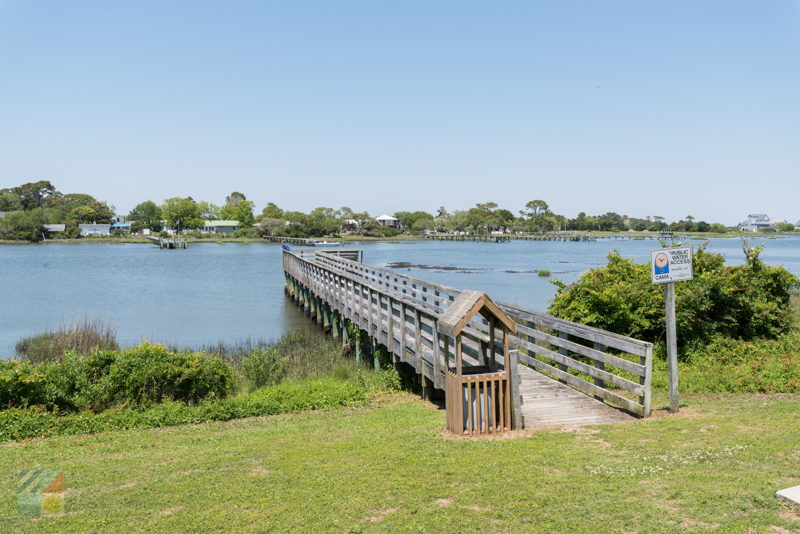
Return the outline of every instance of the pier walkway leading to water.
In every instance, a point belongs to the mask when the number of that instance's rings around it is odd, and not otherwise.
[[[618,422],[650,416],[653,344],[554,317],[510,304],[497,304],[516,324],[516,334],[510,336],[513,407],[524,428],[560,425],[582,425]],[[384,345],[394,361],[410,364],[419,375],[424,395],[430,395],[433,388],[443,390],[445,386],[445,365],[453,360],[450,345],[437,329],[438,318],[463,291],[362,263],[362,250],[283,250],[286,291],[310,317],[339,339],[347,339],[346,321],[366,332],[373,346]],[[466,363],[485,366],[504,350],[502,345],[492,338],[488,322],[478,315],[463,332],[463,352]],[[496,364],[502,368],[501,357]]]

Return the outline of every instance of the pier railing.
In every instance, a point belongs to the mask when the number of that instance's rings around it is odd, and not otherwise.
[[[356,324],[397,358],[412,365],[438,388],[444,389],[447,353],[436,328],[438,317],[460,294],[461,290],[362,263],[359,251],[317,251],[294,250],[284,251],[283,260],[288,289],[290,281],[309,290],[321,302],[309,303],[311,309],[328,306]],[[509,338],[510,347],[517,350],[520,363],[607,403],[644,417],[649,416],[651,407],[652,344],[509,304],[498,303],[499,307],[517,323],[517,333]],[[464,354],[480,365],[494,360],[503,347],[491,345],[487,321],[475,318],[464,332]]]

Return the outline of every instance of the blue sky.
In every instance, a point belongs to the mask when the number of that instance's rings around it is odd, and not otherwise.
[[[181,195],[219,203],[234,189],[243,192],[261,208],[269,200],[288,210],[346,206],[376,214],[406,209],[467,208],[478,202],[494,201],[516,213],[528,200],[540,198],[564,215],[615,211],[633,216],[694,217],[734,224],[752,212],[765,212],[779,219],[800,220],[800,2],[791,0],[473,2],[417,1],[285,1],[233,2],[0,0],[0,188],[36,179],[49,179],[64,192],[89,192],[126,212],[140,201]]]

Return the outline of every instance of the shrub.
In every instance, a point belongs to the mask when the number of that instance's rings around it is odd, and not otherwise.
[[[288,360],[286,358],[278,357],[275,347],[269,347],[265,349],[254,349],[250,353],[242,362],[242,370],[245,377],[250,383],[252,389],[260,388],[264,386],[277,384],[285,377]]]
[[[745,265],[725,266],[722,255],[708,252],[703,246],[694,254],[694,280],[676,284],[677,334],[680,343],[706,342],[716,335],[745,340],[776,337],[789,330],[795,320],[790,301],[791,289],[798,287],[798,279],[782,267],[765,265],[759,258],[761,247],[750,247],[744,242],[746,261]],[[567,285],[559,281],[552,282],[559,287],[549,311],[559,317],[653,342],[660,339],[665,328],[663,291],[660,285],[651,284],[648,264],[637,264],[614,251],[608,255],[608,265],[585,272],[575,284]]]
[[[63,415],[36,407],[0,411],[0,441],[28,439],[41,436],[56,435],[87,434],[113,430],[128,430],[138,428],[157,428],[176,425],[228,420],[238,418],[296,412],[313,409],[326,409],[360,404],[369,398],[366,389],[355,381],[344,382],[329,378],[286,383],[267,387],[246,395],[225,399],[208,400],[192,406],[176,402],[164,402],[144,410],[122,409],[109,410],[99,414],[88,412]]]
[[[46,403],[45,391],[46,387],[46,380],[44,375],[33,365],[12,360],[13,361],[0,361],[0,409],[10,407],[22,407]]]
[[[685,362],[681,362],[679,369],[681,391],[687,393],[723,393],[727,392],[772,393],[800,393],[800,331],[793,331],[774,340],[762,340],[750,342],[715,336],[707,344],[684,347]],[[657,350],[661,358],[656,358],[654,365],[653,388],[667,390],[667,372],[663,345],[658,345]]]
[[[538,276],[543,277],[547,277],[551,276],[551,271],[547,269],[539,269],[537,272]]]
[[[35,365],[24,362],[6,362],[0,365],[0,401],[3,407],[24,407],[41,404],[49,408],[64,411],[90,410],[99,411],[115,406],[126,405],[143,407],[168,399],[193,404],[205,399],[223,398],[231,392],[234,381],[234,371],[219,358],[202,353],[179,352],[174,354],[161,345],[145,344],[123,351],[96,351],[87,357],[70,351],[60,359]]]
[[[260,238],[262,232],[260,228],[256,227],[248,227],[246,228],[241,228],[232,233],[232,237],[239,238],[251,238],[253,239]]]
[[[223,398],[231,392],[234,382],[233,370],[218,358],[202,353],[181,352],[173,354],[163,346],[146,343],[130,349],[113,353],[114,357],[113,362],[97,381],[97,402],[94,409],[101,409],[120,404],[147,405],[160,402],[165,399],[194,403],[206,398]],[[94,358],[102,358],[105,354],[99,353]]]
[[[69,326],[63,326],[56,330],[21,339],[15,346],[15,351],[20,358],[32,362],[43,362],[61,358],[67,351],[75,351],[81,354],[85,355],[99,349],[108,350],[114,350],[118,349],[115,330],[106,324],[86,320],[86,321]]]

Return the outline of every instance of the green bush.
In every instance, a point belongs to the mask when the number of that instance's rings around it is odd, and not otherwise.
[[[45,375],[35,366],[25,362],[13,361],[0,361],[0,409],[12,407],[29,406],[46,402],[46,389],[47,385]]]
[[[685,359],[679,364],[680,388],[683,393],[800,393],[800,331],[795,330],[774,340],[762,340],[750,342],[716,336],[702,346],[698,345],[683,348]],[[663,343],[656,347],[658,352],[654,364],[653,387],[662,390],[667,389],[667,373]]]
[[[257,227],[248,227],[246,228],[241,228],[232,233],[232,237],[239,238],[249,238],[253,239],[260,238],[262,233],[261,229]]]
[[[231,392],[235,378],[232,369],[218,358],[202,353],[181,352],[173,353],[160,345],[146,343],[130,349],[114,353],[114,360],[97,382],[97,402],[95,407],[101,409],[116,405],[128,403],[141,406],[160,402],[165,399],[193,403],[208,398],[223,398]],[[102,351],[96,355],[97,359],[103,357]]]
[[[192,404],[205,399],[225,397],[231,392],[235,378],[233,370],[219,358],[202,353],[180,352],[174,354],[161,345],[144,344],[124,351],[96,351],[86,357],[73,352],[67,353],[59,360],[37,364],[7,362],[0,365],[0,401],[3,407],[27,407],[33,405],[41,405],[62,411],[91,410],[97,412],[113,406],[127,405],[141,407],[160,402],[166,399]]]
[[[143,410],[126,408],[109,410],[99,414],[88,412],[62,415],[36,407],[0,411],[0,441],[17,440],[53,435],[87,434],[115,430],[126,430],[138,428],[157,428],[176,425],[229,420],[239,418],[290,413],[314,409],[326,409],[360,404],[368,399],[367,389],[357,381],[342,382],[331,378],[289,382],[267,387],[246,395],[224,399],[207,400],[192,406],[176,402],[164,402]]]
[[[547,269],[539,269],[537,272],[538,276],[543,277],[547,277],[551,276],[551,271]]]
[[[791,289],[798,287],[798,279],[782,267],[769,266],[758,259],[762,247],[750,247],[745,243],[746,264],[736,266],[726,266],[722,255],[709,252],[703,246],[694,254],[694,280],[676,284],[677,331],[679,343],[707,342],[715,336],[746,340],[776,337],[790,330],[795,320],[790,300]],[[552,282],[559,287],[549,309],[551,313],[559,317],[656,343],[661,338],[665,328],[663,287],[650,282],[649,264],[637,264],[614,251],[608,255],[608,265],[585,272],[575,284],[567,285],[559,281]]]
[[[242,370],[245,377],[250,383],[252,389],[256,389],[264,386],[277,384],[282,380],[286,373],[288,359],[278,356],[275,347],[270,347],[263,349],[255,349],[251,351],[249,355],[245,357],[242,363]]]

